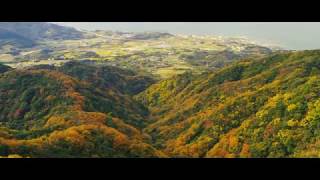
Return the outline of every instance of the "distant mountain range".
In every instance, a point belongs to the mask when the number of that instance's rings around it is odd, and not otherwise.
[[[37,22],[0,22],[0,46],[9,45],[19,48],[29,48],[37,44],[37,42],[47,40],[56,40],[75,39],[79,39],[83,38],[83,34],[79,31],[75,30],[74,28],[66,27],[54,24],[49,23]]]
[[[35,45],[35,43],[34,41],[19,34],[8,30],[6,29],[1,29],[0,27],[0,46],[11,45],[18,48],[22,48],[31,47]]]
[[[48,39],[52,40],[73,39],[78,39],[83,38],[83,34],[75,29],[74,28],[62,26],[50,23],[38,22],[0,22],[0,29],[6,30],[12,33],[18,34],[18,35],[31,40],[35,41],[39,41]]]

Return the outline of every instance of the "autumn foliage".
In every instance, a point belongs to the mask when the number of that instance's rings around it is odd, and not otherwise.
[[[0,156],[43,157],[191,157],[222,158],[279,157],[319,157],[320,137],[320,62],[320,50],[295,52],[281,52],[257,59],[245,59],[218,70],[197,75],[188,72],[156,83],[147,88],[151,81],[125,70],[100,67],[96,69],[91,66],[86,71],[86,65],[70,64],[57,68],[48,69],[10,70],[0,75]],[[142,87],[133,84],[141,81],[146,81]]]

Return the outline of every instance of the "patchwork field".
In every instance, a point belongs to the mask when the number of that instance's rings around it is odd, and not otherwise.
[[[0,52],[0,62],[3,62],[12,67],[22,67],[29,66],[33,64],[60,64],[67,60],[85,60],[98,61],[107,65],[115,66],[127,69],[132,69],[143,73],[150,74],[161,79],[170,77],[174,75],[182,73],[189,70],[193,70],[196,74],[209,69],[219,68],[235,60],[255,56],[262,56],[270,53],[271,49],[260,46],[243,38],[224,38],[216,36],[191,36],[173,35],[165,33],[144,33],[140,34],[103,31],[97,31],[95,32],[82,32],[86,35],[80,39],[54,40],[46,39],[39,42],[36,47],[26,48],[7,47]]]

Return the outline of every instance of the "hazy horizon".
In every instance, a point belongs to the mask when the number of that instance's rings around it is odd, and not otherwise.
[[[233,36],[244,36],[255,41],[265,44],[279,46],[288,49],[298,50],[311,49],[320,49],[320,23],[316,22],[313,23],[309,22],[235,22],[55,22],[55,23],[80,29],[91,30],[109,30],[114,31],[137,32],[155,31],[172,33],[175,34],[198,35],[210,35]]]

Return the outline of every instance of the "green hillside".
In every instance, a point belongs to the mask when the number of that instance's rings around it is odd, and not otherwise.
[[[123,94],[127,94],[131,95],[136,94],[144,90],[152,84],[155,83],[155,80],[148,76],[139,75],[135,72],[131,70],[120,69],[120,68],[102,65],[99,66],[95,65],[90,65],[90,64],[73,61],[74,62],[69,62],[57,69],[64,73],[77,78],[83,80],[87,81],[93,84],[95,87],[112,89],[119,91]]]

